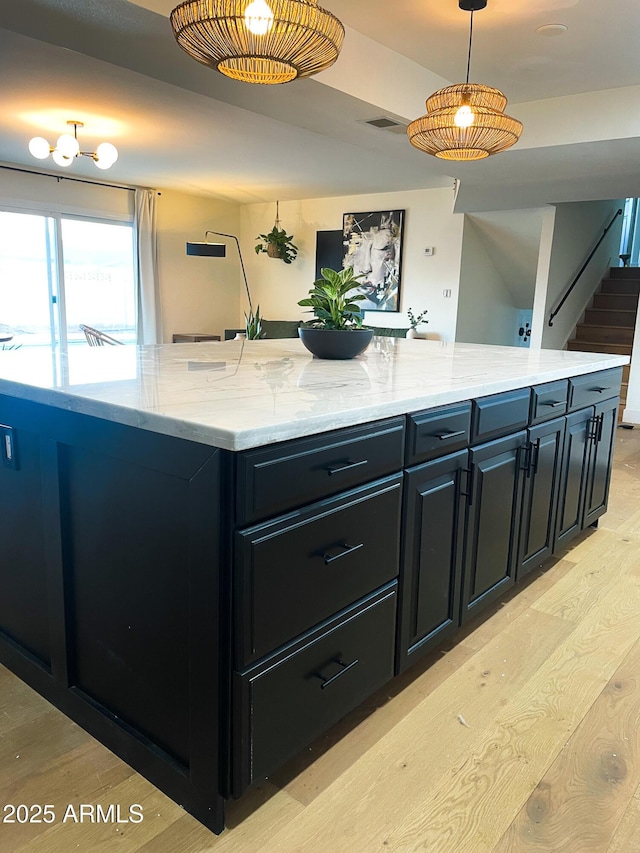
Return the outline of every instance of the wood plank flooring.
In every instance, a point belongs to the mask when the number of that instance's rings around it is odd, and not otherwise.
[[[6,804],[52,804],[56,816],[55,823],[0,823],[0,853],[112,853],[328,853],[374,853],[380,851],[443,853],[640,853],[640,429],[618,430],[610,508],[597,530],[590,530],[543,572],[533,576],[521,591],[497,605],[489,616],[466,627],[457,644],[440,650],[378,693],[304,753],[228,809],[228,829],[218,838],[0,666],[0,821],[7,818]],[[143,805],[144,819],[139,823],[105,824],[79,820],[79,805],[119,805],[124,819],[133,803]]]

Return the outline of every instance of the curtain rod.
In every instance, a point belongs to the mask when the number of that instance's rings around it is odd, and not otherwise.
[[[20,173],[52,178],[59,181],[65,180],[77,182],[109,188],[119,189],[131,192],[135,192],[137,187],[122,185],[110,184],[94,180],[52,173],[48,173],[2,164],[0,164],[0,168]],[[161,196],[161,192],[156,193]]]

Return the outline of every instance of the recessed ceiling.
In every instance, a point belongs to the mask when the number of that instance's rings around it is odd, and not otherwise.
[[[345,44],[337,64],[317,77],[280,86],[252,86],[232,81],[190,59],[175,43],[167,17],[174,4],[171,0],[23,0],[4,9],[0,34],[0,83],[4,95],[0,122],[0,159],[35,169],[44,167],[26,152],[30,136],[61,133],[70,117],[82,120],[87,144],[110,138],[120,149],[120,159],[108,173],[97,173],[91,161],[73,163],[73,172],[112,181],[178,189],[243,202],[371,193],[451,185],[454,176],[461,179],[458,208],[476,210],[602,197],[636,194],[639,133],[628,106],[640,93],[640,84],[640,68],[635,35],[640,25],[640,3],[630,0],[489,0],[487,8],[475,14],[471,79],[503,89],[509,100],[508,112],[525,123],[523,138],[513,149],[479,164],[446,164],[413,149],[404,135],[366,124],[384,116],[401,126],[424,112],[424,99],[439,87],[465,78],[469,17],[454,0],[368,0],[364,13],[362,0],[320,0],[347,25]],[[558,22],[569,27],[562,38],[543,38],[535,29]]]

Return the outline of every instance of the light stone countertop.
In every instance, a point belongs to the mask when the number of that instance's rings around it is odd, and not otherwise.
[[[71,347],[67,355],[36,347],[0,351],[0,393],[235,451],[450,403],[626,364],[627,356],[376,337],[362,356],[346,361],[315,360],[298,339],[170,344],[155,346]]]

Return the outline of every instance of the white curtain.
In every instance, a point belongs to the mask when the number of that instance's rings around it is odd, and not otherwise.
[[[153,190],[135,189],[135,219],[137,276],[138,280],[137,295],[137,344],[153,344],[162,342],[161,306],[159,294],[157,252],[156,217],[156,207],[157,193]]]

